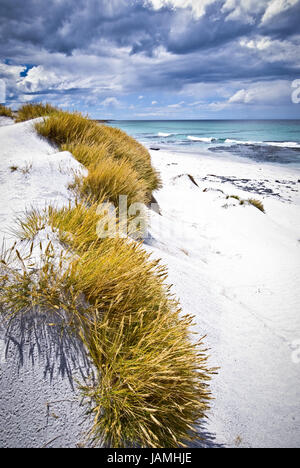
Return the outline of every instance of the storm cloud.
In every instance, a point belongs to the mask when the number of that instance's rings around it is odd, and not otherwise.
[[[291,82],[300,77],[299,34],[300,0],[69,0],[0,0],[0,76],[6,83],[8,101],[15,105],[32,100],[47,100],[63,107],[73,107],[90,111],[95,115],[104,112],[133,118],[147,112],[153,116],[152,102],[156,102],[155,110],[159,118],[165,111],[179,112],[175,103],[185,101],[192,118],[203,112],[229,112],[234,108],[262,106],[272,107],[270,100],[263,102],[263,89],[261,97],[251,90],[261,90],[261,82],[281,93],[277,100],[283,110],[294,116],[299,110],[292,106],[289,94]],[[235,94],[244,91],[254,97],[251,101],[234,99]],[[198,107],[191,104],[198,101],[203,102]],[[137,99],[142,93],[146,99]]]

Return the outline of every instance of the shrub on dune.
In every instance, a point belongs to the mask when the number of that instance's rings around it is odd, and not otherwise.
[[[13,118],[13,114],[11,109],[10,108],[5,106],[1,104],[0,105],[0,116],[8,117]]]
[[[17,113],[17,116],[15,120],[17,123],[25,121],[34,119],[40,117],[48,116],[56,113],[60,111],[59,110],[51,105],[47,103],[46,104],[38,103],[30,103],[24,105],[20,107]]]

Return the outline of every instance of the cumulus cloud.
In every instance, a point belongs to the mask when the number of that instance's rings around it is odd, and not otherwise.
[[[270,82],[258,83],[251,85],[246,89],[239,90],[228,100],[228,104],[276,104],[286,102],[289,97],[290,99],[291,91],[291,87],[290,83],[283,81],[276,82]]]
[[[168,105],[168,108],[174,109],[181,108],[185,102],[183,101],[180,102],[175,104],[172,104]]]
[[[195,17],[198,18],[204,15],[206,11],[207,6],[216,2],[218,0],[150,0],[152,4],[155,9],[160,9],[164,7],[170,7],[175,9],[177,8],[186,9],[191,9]]]
[[[17,84],[20,91],[24,92],[35,93],[39,92],[45,89],[50,89],[63,87],[62,77],[58,75],[53,71],[45,70],[44,66],[36,66],[29,70],[25,78],[20,79]]]
[[[255,24],[255,21],[258,15],[264,12],[265,8],[265,4],[260,0],[227,0],[223,6],[222,11],[226,13],[226,21],[239,21],[245,23]]]
[[[5,78],[9,80],[15,80],[19,79],[20,75],[26,70],[26,66],[13,65],[9,65],[5,63],[0,63],[0,74],[1,78]]]
[[[283,12],[287,10],[296,5],[299,1],[300,0],[270,0],[268,4],[267,8],[262,18],[262,23],[264,23],[268,22],[273,18]]]
[[[232,98],[230,105],[248,105],[258,100],[252,86],[263,81],[290,82],[300,76],[299,46],[300,42],[299,28],[300,0],[109,0],[47,0],[26,0],[26,9],[23,0],[0,0],[0,78],[5,80],[8,96],[12,103],[34,99],[48,100],[55,104],[86,109],[93,107],[109,110],[125,108],[124,96],[132,95],[132,102],[126,102],[126,110],[134,103],[142,111],[150,102],[160,114],[159,102],[171,103],[170,111],[184,108],[184,103],[191,111],[205,105],[201,90],[211,88],[205,97],[213,110],[219,109]],[[167,94],[167,99],[163,99],[162,93]],[[191,103],[187,98],[190,94]]]
[[[240,89],[242,90],[237,91],[228,101],[229,104],[236,103],[249,103],[251,100],[250,94],[244,89]]]
[[[117,98],[113,97],[108,97],[100,103],[101,106],[106,107],[120,107],[121,104]]]

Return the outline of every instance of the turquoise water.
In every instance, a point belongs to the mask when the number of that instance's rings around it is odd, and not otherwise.
[[[135,138],[149,148],[166,149],[188,152],[198,152],[204,149],[212,153],[225,153],[254,160],[282,164],[300,164],[300,120],[246,121],[225,120],[205,121],[163,121],[113,121],[108,124],[120,128]]]

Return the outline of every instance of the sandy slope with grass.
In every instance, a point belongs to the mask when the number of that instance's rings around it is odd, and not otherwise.
[[[88,426],[84,418],[85,409],[78,404],[80,397],[77,390],[76,380],[87,374],[87,366],[82,347],[71,338],[59,338],[52,327],[45,325],[45,321],[34,316],[17,320],[9,330],[6,324],[0,326],[0,447],[42,447],[46,444],[51,447],[74,447],[84,441],[84,434]],[[67,152],[60,152],[37,135],[32,122],[27,122],[11,125],[10,118],[0,124],[0,140],[1,144],[0,173],[1,196],[0,207],[1,243],[8,247],[16,241],[11,231],[15,228],[16,216],[24,216],[24,211],[33,207],[45,207],[47,202],[59,206],[65,205],[71,196],[67,186],[73,181],[73,172],[83,171],[81,165]],[[42,231],[38,240],[47,245],[52,234]]]
[[[208,421],[200,429],[206,438],[202,446],[256,447],[265,446],[299,446],[299,399],[300,369],[295,351],[296,341],[300,339],[299,307],[300,303],[299,282],[299,172],[293,169],[213,158],[160,152],[153,152],[152,161],[163,177],[164,188],[155,194],[160,206],[162,216],[149,210],[149,234],[144,247],[168,265],[170,282],[183,307],[183,311],[196,316],[196,329],[200,335],[207,335],[205,341],[211,350],[210,364],[220,366],[220,373],[211,382],[214,400]],[[82,347],[71,339],[60,341],[51,328],[36,322],[35,317],[4,334],[7,329],[2,328],[0,338],[0,419],[1,425],[0,446],[33,446],[74,447],[83,440],[88,423],[83,423],[83,408],[78,405],[75,378],[82,379],[89,369]],[[66,151],[60,152],[36,134],[32,121],[0,128],[1,154],[0,162],[1,202],[0,209],[1,235],[8,245],[14,241],[11,232],[16,216],[33,206],[38,207],[51,203],[59,207],[67,204],[70,196],[68,189],[75,173],[82,171],[82,166]],[[47,230],[41,230],[36,241],[55,241]],[[247,201],[253,198],[263,201],[265,214]]]
[[[1,278],[0,302],[3,315],[1,385],[4,391],[0,399],[0,417],[5,429],[1,436],[1,446],[75,446],[88,428],[96,446],[105,444],[111,447],[176,447],[198,438],[197,421],[204,418],[210,401],[209,381],[214,370],[208,368],[206,354],[201,342],[193,343],[190,339],[191,316],[181,315],[177,301],[170,295],[165,269],[149,256],[132,238],[122,236],[103,239],[98,237],[96,229],[99,221],[98,204],[108,199],[114,201],[117,194],[126,194],[145,202],[151,198],[152,190],[160,185],[159,176],[151,165],[151,158],[146,149],[120,131],[97,125],[79,114],[56,112],[38,124],[33,121],[0,128],[3,150],[0,168],[4,194],[2,212],[3,233],[7,236],[6,247],[13,243],[12,249],[1,254]],[[78,393],[71,388],[76,378],[80,382],[82,391],[93,412],[93,422],[87,421],[86,428],[78,406],[67,413],[64,405],[76,404]],[[86,177],[74,184],[74,176],[84,170],[66,150],[71,146],[76,161],[85,159]],[[36,131],[59,146],[54,147],[38,136]],[[95,378],[89,381],[84,379],[91,369]],[[19,215],[18,231],[13,230],[13,225]],[[81,191],[81,181],[90,183]],[[133,194],[131,181],[137,185]],[[37,110],[29,106],[30,115]]]
[[[219,445],[249,447],[299,447],[300,433],[300,351],[300,293],[300,224],[299,169],[260,164],[245,160],[216,159],[208,155],[173,154],[153,151],[151,155],[154,165],[162,173],[164,188],[155,194],[160,206],[162,217],[152,212],[147,248],[168,265],[169,277],[185,311],[196,315],[196,331],[207,334],[206,341],[211,350],[211,364],[220,366],[219,375],[213,380],[212,389],[215,400],[205,428],[210,446]],[[263,202],[265,214],[249,204],[227,196],[236,195],[240,200],[257,199]]]

